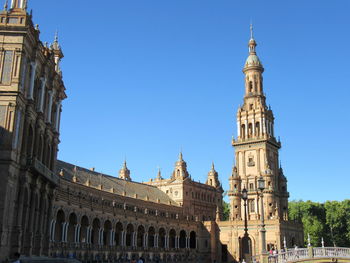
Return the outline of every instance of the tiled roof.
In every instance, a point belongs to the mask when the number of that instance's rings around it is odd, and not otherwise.
[[[90,187],[99,189],[100,185],[102,185],[102,190],[115,193],[117,195],[121,195],[125,196],[153,202],[176,206],[179,206],[178,203],[171,199],[169,196],[159,189],[157,187],[141,183],[134,182],[121,179],[107,175],[71,164],[63,161],[57,160],[57,173],[61,175],[65,180],[73,181],[74,175],[77,183],[86,185],[87,181],[90,180]]]

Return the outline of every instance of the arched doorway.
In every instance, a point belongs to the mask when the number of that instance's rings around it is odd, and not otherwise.
[[[127,231],[126,234],[126,245],[127,247],[131,247],[133,245],[132,242],[133,238],[132,240],[132,236],[134,233],[134,228],[132,224],[128,224],[126,230]]]
[[[98,245],[99,243],[99,237],[100,223],[99,219],[95,218],[93,221],[92,228],[91,239],[91,243],[95,245]]]
[[[187,235],[185,231],[183,230],[180,231],[179,246],[181,248],[186,248],[186,239]]]
[[[65,222],[65,215],[63,211],[61,210],[60,209],[57,213],[55,229],[55,241],[58,242],[62,242],[63,229],[63,225]]]
[[[89,220],[88,220],[87,216],[83,216],[81,220],[80,238],[80,242],[85,243],[86,243],[88,242],[88,238],[87,234],[88,234],[87,232],[89,224]]]
[[[190,234],[190,248],[192,249],[196,249],[196,233],[195,231],[191,231]]]
[[[169,248],[175,248],[176,232],[174,229],[171,229],[169,232]]]
[[[165,246],[165,238],[166,232],[164,228],[160,228],[159,231],[158,247],[160,248],[164,248]]]
[[[115,241],[116,246],[121,246],[122,244],[122,240],[123,226],[121,222],[119,222],[116,224]]]
[[[67,234],[67,241],[70,243],[74,243],[75,241],[75,232],[77,221],[77,217],[75,213],[71,213],[69,217],[68,231]]]
[[[104,224],[103,235],[103,239],[102,241],[104,246],[108,246],[112,245],[110,244],[111,238],[110,240],[111,236],[111,233],[112,225],[110,221],[108,220],[106,220]]]
[[[241,239],[240,237],[240,258],[245,260],[247,263],[251,262],[252,252],[252,245],[251,240],[248,235],[246,235]]]
[[[148,231],[148,246],[149,248],[153,248],[155,245],[155,239],[154,241],[155,237],[154,239],[155,234],[155,230],[154,227],[150,227]]]
[[[144,238],[145,230],[143,226],[141,225],[140,225],[137,230],[137,247],[142,248],[144,244],[143,245],[144,241]]]

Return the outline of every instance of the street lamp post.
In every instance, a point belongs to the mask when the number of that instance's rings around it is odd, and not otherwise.
[[[244,236],[248,236],[247,219],[247,203],[248,195],[247,190],[245,187],[242,191],[242,198],[244,201],[244,212],[245,218],[244,216],[245,221]]]
[[[244,201],[244,235],[242,241],[242,256],[244,261],[244,259],[247,260],[249,263],[250,261],[250,260],[249,256],[251,252],[250,249],[249,239],[247,223],[247,206],[248,192],[246,188],[245,187],[242,191],[242,198]]]
[[[263,177],[261,175],[260,178],[258,180],[258,188],[260,191],[261,212],[261,226],[260,230],[261,236],[261,253],[264,254],[266,253],[266,232],[264,218],[264,209],[263,196],[263,192],[265,188],[265,181]]]

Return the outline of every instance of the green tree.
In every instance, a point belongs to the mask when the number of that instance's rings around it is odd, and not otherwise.
[[[223,221],[227,221],[229,220],[230,212],[230,208],[229,203],[228,203],[224,201],[223,202]]]
[[[307,235],[310,234],[311,242],[312,246],[320,246],[322,237],[324,238],[325,246],[334,246],[332,245],[348,247],[350,246],[350,200],[345,200],[341,202],[337,201],[328,201],[323,204],[310,201],[293,201],[289,203],[289,216],[290,220],[295,220],[303,223],[304,231],[304,238],[305,246],[307,243]]]
[[[335,201],[328,201],[325,203],[326,217],[326,223],[330,230],[330,237],[333,245],[340,246],[350,246],[349,237],[349,230],[350,230],[349,226],[350,220],[349,221],[350,211],[350,200],[346,200],[341,202]]]

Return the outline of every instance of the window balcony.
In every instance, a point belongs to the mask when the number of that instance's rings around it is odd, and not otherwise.
[[[39,174],[45,178],[47,180],[56,185],[58,185],[59,181],[59,179],[57,175],[55,174],[41,162],[37,159],[34,157],[27,159],[27,164],[31,171],[35,172]]]

